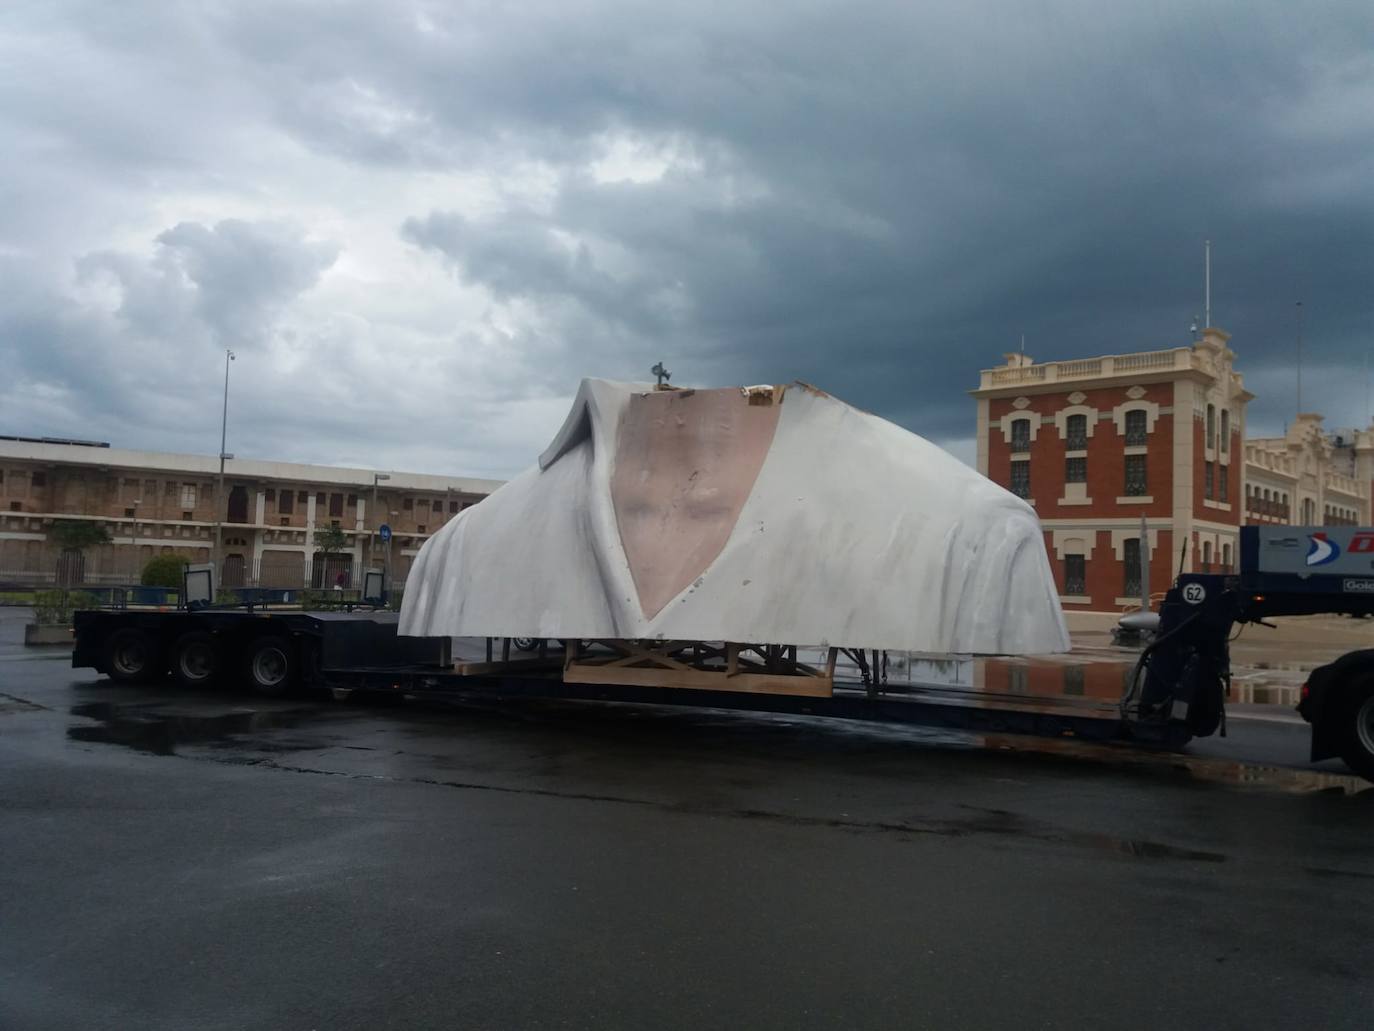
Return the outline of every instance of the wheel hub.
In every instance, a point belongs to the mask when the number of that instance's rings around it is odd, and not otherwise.
[[[213,665],[213,659],[209,648],[204,645],[194,645],[183,652],[181,663],[182,670],[185,675],[193,679],[204,679],[210,675]]]
[[[1364,701],[1356,715],[1356,732],[1360,744],[1367,754],[1374,757],[1374,694],[1370,694]]]
[[[128,643],[117,649],[114,656],[114,661],[121,671],[127,674],[136,674],[143,668],[145,660],[142,647],[135,643]]]
[[[256,654],[253,661],[255,679],[260,683],[269,686],[279,684],[286,676],[288,665],[285,655],[279,649],[269,648],[261,651]]]

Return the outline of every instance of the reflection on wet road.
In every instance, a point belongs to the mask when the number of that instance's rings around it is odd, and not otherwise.
[[[113,686],[53,658],[12,661],[0,646],[0,840],[6,843],[0,887],[0,1028],[538,1027],[982,1027],[987,1026],[1366,1027],[1371,1006],[1374,791],[1226,759],[1060,741],[725,712],[562,702],[490,701],[463,704],[298,698],[271,702],[236,693]]]

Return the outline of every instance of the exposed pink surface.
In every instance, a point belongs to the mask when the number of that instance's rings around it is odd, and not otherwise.
[[[651,618],[703,573],[722,550],[757,479],[777,428],[781,399],[765,404],[759,396],[752,404],[739,389],[646,392],[631,397],[618,428],[611,491],[620,537],[645,618]]]

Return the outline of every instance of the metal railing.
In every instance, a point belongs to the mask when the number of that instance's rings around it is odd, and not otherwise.
[[[1175,348],[1165,350],[1027,365],[1004,366],[982,371],[980,378],[982,388],[1108,377],[1121,374],[1193,368],[1199,361],[1190,348]]]
[[[233,563],[231,554],[216,574],[216,588],[227,591],[273,591],[280,592],[329,591],[356,592],[361,586],[361,568],[341,560],[352,556],[331,556],[328,561],[301,561],[304,556],[295,556],[296,560]],[[0,563],[0,592],[28,591],[61,588],[96,592],[139,589],[146,557],[117,555],[112,559],[91,555],[82,563],[51,564],[21,559],[14,563]],[[403,589],[408,568],[392,571],[388,589],[393,592]]]

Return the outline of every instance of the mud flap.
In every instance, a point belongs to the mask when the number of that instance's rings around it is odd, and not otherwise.
[[[1217,731],[1223,719],[1225,691],[1224,679],[1203,656],[1195,653],[1186,660],[1171,702],[1170,719],[1185,723],[1195,737],[1209,737]]]

